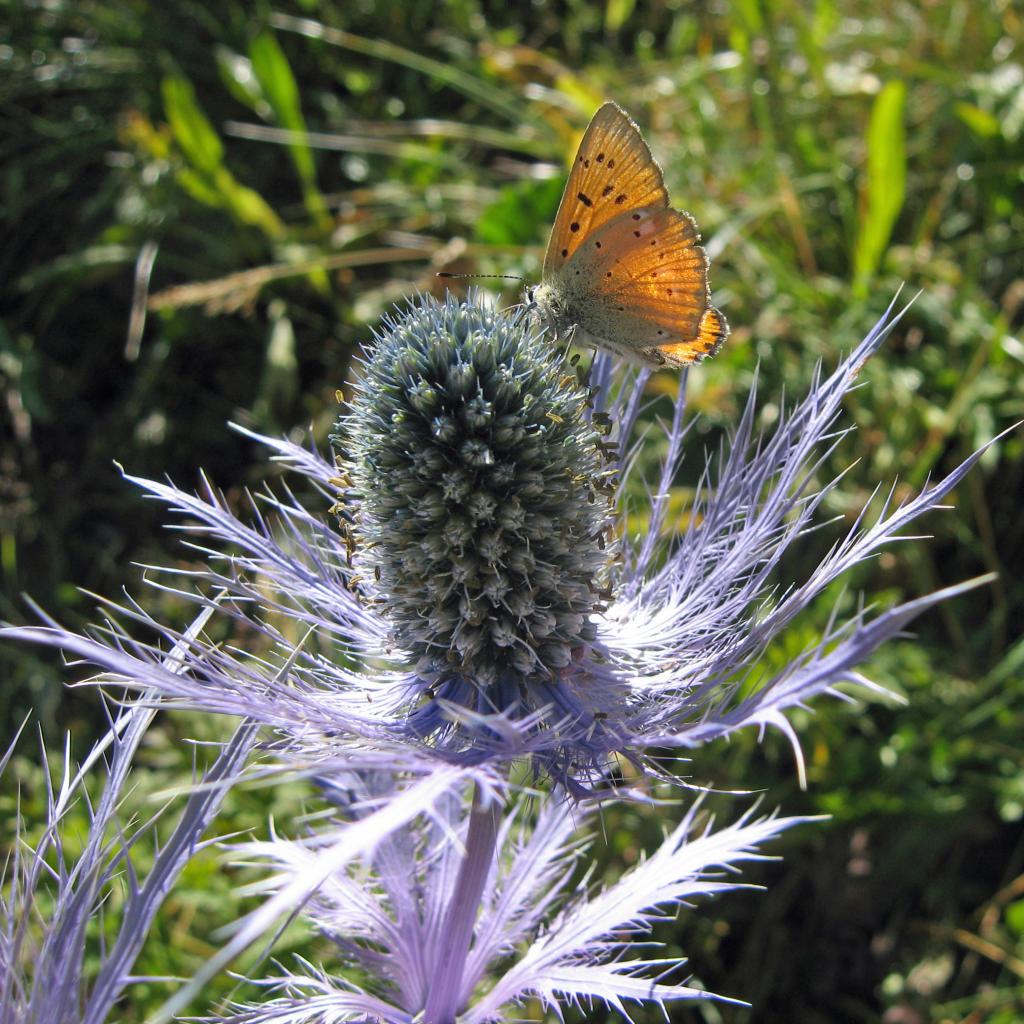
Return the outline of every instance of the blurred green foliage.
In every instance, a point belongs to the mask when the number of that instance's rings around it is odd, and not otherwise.
[[[343,0],[284,3],[0,0],[0,573],[0,618],[25,619],[24,591],[72,625],[88,617],[93,603],[76,585],[107,594],[138,581],[130,562],[187,559],[112,466],[189,483],[201,465],[234,502],[268,474],[263,454],[224,427],[226,420],[325,437],[352,356],[378,314],[407,293],[438,289],[435,270],[521,273],[535,281],[567,162],[593,108],[613,97],[644,126],[676,204],[697,216],[712,252],[715,298],[734,328],[724,352],[689,376],[690,403],[703,417],[677,490],[681,521],[708,447],[732,425],[759,363],[764,427],[822,360],[828,367],[869,327],[903,281],[923,292],[847,406],[859,429],[822,468],[822,477],[856,463],[828,504],[839,519],[853,516],[880,483],[906,495],[1024,416],[1024,15],[1016,4],[940,0],[891,12],[854,0],[716,3],[539,0],[528,7],[475,0],[396,4]],[[820,706],[798,724],[808,758],[808,792],[797,790],[792,755],[778,736],[700,752],[686,771],[723,789],[762,790],[788,813],[831,813],[832,824],[804,827],[779,846],[786,860],[751,870],[769,890],[719,901],[664,931],[709,988],[750,999],[756,1009],[680,1009],[678,1021],[1012,1021],[1024,1019],[1024,765],[1021,758],[1024,595],[1024,436],[1019,430],[994,446],[955,496],[956,511],[931,517],[934,540],[901,546],[862,569],[834,599],[847,608],[863,594],[885,604],[990,570],[999,580],[921,621],[917,641],[889,647],[870,673],[907,697],[906,706]],[[1,649],[7,733],[31,706],[54,744],[65,726],[85,739],[100,721],[91,702],[63,690],[61,666],[35,651]],[[139,972],[187,974],[215,925],[232,916],[231,882],[204,861],[181,891],[203,914],[169,906]],[[660,833],[651,816],[625,809],[607,814],[608,872],[636,858]],[[228,815],[225,828],[259,827],[276,796],[268,793]],[[124,1020],[141,1019],[160,996],[155,984],[135,994]],[[160,770],[187,777],[189,756],[170,743]],[[800,572],[831,538],[825,530],[790,565]],[[806,643],[814,642],[828,608],[800,623]],[[26,768],[24,812],[30,817],[39,776]],[[658,374],[651,395],[671,394],[676,378]],[[708,800],[724,816],[736,814],[733,797]],[[795,650],[769,652],[764,671]]]

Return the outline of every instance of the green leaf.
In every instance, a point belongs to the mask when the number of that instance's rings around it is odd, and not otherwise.
[[[259,228],[271,238],[280,238],[285,232],[284,226],[274,211],[258,193],[238,182],[226,167],[219,167],[212,175],[207,175],[196,169],[185,167],[177,170],[176,181],[197,201],[211,207],[227,209],[239,222]]]
[[[260,228],[270,237],[279,238],[284,234],[284,226],[274,211],[258,192],[239,183],[226,168],[222,168],[215,177],[213,183],[224,200],[225,204],[239,221]]]
[[[253,74],[277,122],[284,128],[294,134],[288,148],[301,182],[307,209],[314,218],[322,223],[327,220],[326,205],[318,189],[314,156],[306,138],[307,129],[301,108],[299,88],[286,56],[272,33],[265,31],[254,39],[250,47],[250,57]]]
[[[217,190],[207,177],[193,169],[185,167],[177,171],[175,176],[178,183],[192,197],[204,205],[216,208],[223,208],[226,204],[224,198]]]
[[[1020,937],[1024,936],[1024,900],[1017,900],[1008,905],[1005,912],[1005,919],[1008,927],[1016,936]]]
[[[859,230],[854,253],[854,290],[862,297],[866,295],[868,286],[878,267],[905,199],[906,177],[905,128],[903,119],[907,86],[901,81],[894,81],[887,84],[876,97],[872,110],[867,135],[867,158],[866,179],[862,187]]]
[[[255,77],[250,59],[241,55],[224,45],[219,45],[214,48],[214,55],[221,80],[228,92],[237,100],[264,118],[269,111],[269,105],[263,95],[260,85]]]
[[[172,132],[178,144],[188,160],[196,169],[208,174],[213,174],[222,166],[224,153],[222,144],[213,127],[198,105],[192,85],[188,80],[180,76],[169,76],[162,81],[162,90],[165,112]]]
[[[635,5],[635,0],[607,0],[605,15],[605,29],[610,32],[617,32],[622,27],[633,12]]]
[[[957,102],[954,107],[955,113],[978,138],[993,138],[1000,134],[1000,125],[998,119],[991,113],[973,104],[965,102]]]
[[[250,57],[253,73],[260,86],[278,121],[283,127],[297,131],[305,131],[305,124],[300,107],[298,86],[288,62],[275,37],[270,32],[264,32],[255,38],[250,47]]]
[[[736,4],[736,10],[744,24],[745,28],[751,36],[761,35],[765,28],[764,17],[758,0],[739,0]]]
[[[258,193],[238,182],[223,162],[224,152],[223,146],[213,127],[198,105],[192,85],[186,78],[171,75],[161,83],[165,110],[171,130],[189,166],[178,171],[178,182],[196,199],[208,206],[227,208],[240,222],[260,228],[270,237],[279,238],[284,232],[284,226],[273,210]]]

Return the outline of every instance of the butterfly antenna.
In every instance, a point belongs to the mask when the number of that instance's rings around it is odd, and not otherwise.
[[[472,274],[441,272],[437,272],[436,276],[440,278],[449,279],[477,278],[494,279],[509,279],[524,282],[525,278],[517,275],[505,274]]]

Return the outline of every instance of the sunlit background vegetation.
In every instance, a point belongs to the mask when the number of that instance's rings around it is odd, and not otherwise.
[[[272,474],[263,453],[225,423],[325,439],[355,354],[382,310],[415,291],[440,292],[437,270],[517,273],[535,281],[569,158],[593,109],[612,97],[644,127],[676,204],[697,216],[712,256],[715,299],[734,327],[725,351],[690,375],[692,478],[677,481],[681,525],[703,453],[731,429],[758,369],[765,427],[822,361],[829,368],[878,317],[902,283],[921,294],[846,406],[856,426],[821,474],[853,466],[829,504],[837,523],[807,541],[804,569],[880,484],[906,496],[1024,415],[1024,13],[1011,0],[882,5],[845,0],[638,3],[330,0],[284,3],[115,0],[0,0],[0,619],[26,621],[25,592],[70,626],[89,619],[96,593],[143,592],[137,562],[188,561],[189,555],[115,469],[193,483],[201,466],[237,507]],[[672,1019],[709,1022],[1024,1021],[1024,549],[1024,431],[997,443],[956,493],[954,510],[928,517],[934,540],[908,543],[866,566],[832,598],[846,610],[863,598],[884,606],[987,571],[996,581],[918,622],[916,638],[884,649],[868,673],[906,697],[906,704],[822,705],[797,720],[808,761],[808,791],[799,791],[792,754],[780,736],[703,750],[684,771],[724,790],[765,791],[767,807],[832,816],[777,845],[785,859],[750,870],[765,893],[738,893],[683,916],[659,937],[688,953],[695,976],[710,989],[751,1000],[755,1009],[685,1008]],[[215,946],[214,929],[239,913],[234,878],[212,854],[196,862],[165,909],[137,973],[185,976]],[[80,753],[103,724],[93,694],[68,691],[59,661],[24,648],[0,650],[5,736],[31,711],[51,749],[69,728]],[[182,737],[217,735],[217,722],[169,718],[149,744],[135,800],[189,778],[192,756]],[[658,841],[662,824],[649,811],[611,810],[596,850],[609,877]],[[239,794],[222,823],[224,831],[286,824],[313,799],[298,786]],[[0,818],[10,821],[20,777],[22,811],[30,822],[43,806],[37,743],[26,737],[0,796]],[[817,638],[832,604],[803,620],[792,650],[771,651],[765,670]],[[120,1019],[140,1022],[168,987],[139,985]],[[296,925],[281,938],[274,955],[328,953]],[[153,592],[145,600],[174,622],[187,613]],[[672,393],[677,377],[656,375],[650,397]],[[711,802],[728,818],[749,802],[730,797]],[[226,978],[197,1013],[234,987]]]

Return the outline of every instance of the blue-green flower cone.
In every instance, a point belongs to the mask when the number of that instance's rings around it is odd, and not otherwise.
[[[471,299],[461,303],[450,297],[443,303],[426,297],[385,323],[370,352],[353,400],[332,441],[352,486],[342,503],[354,545],[354,560],[363,590],[389,620],[396,645],[415,658],[417,671],[429,677],[455,670],[486,685],[513,674],[521,680],[554,677],[594,635],[592,616],[606,587],[614,545],[612,537],[614,481],[602,427],[590,418],[590,394],[557,348],[520,312],[497,312]]]

